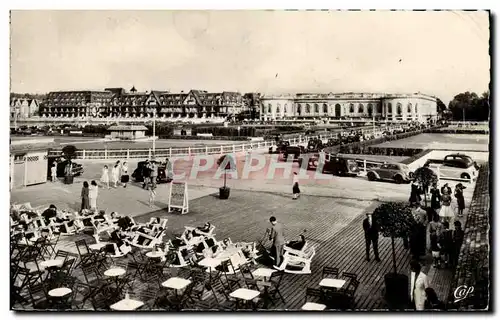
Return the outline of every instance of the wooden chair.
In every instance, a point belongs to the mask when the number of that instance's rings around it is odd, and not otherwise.
[[[229,311],[235,311],[236,309],[236,302],[233,298],[229,297],[229,296],[225,289],[221,280],[219,278],[219,281],[212,281],[211,285],[211,289],[218,305],[218,309],[220,310]]]
[[[186,247],[182,247],[180,248],[179,248],[172,253],[170,254],[174,257],[170,258],[172,259],[170,266],[174,268],[180,268],[187,267],[189,264],[184,258],[183,252],[187,252],[188,249]]]
[[[351,282],[353,280],[357,280],[357,275],[353,273],[347,272],[343,272],[341,276],[344,279],[348,282]]]
[[[305,298],[305,302],[303,306],[302,305],[301,310],[306,310],[311,311],[315,310],[317,311],[326,309],[326,305],[322,303],[321,303],[323,299],[323,294],[321,290],[320,289],[312,288],[306,288]]]
[[[234,267],[230,259],[229,259],[222,261],[220,265],[217,269],[221,271],[225,278],[227,287],[231,290],[235,287],[239,288],[241,287],[240,282],[241,280],[236,272],[240,269]]]
[[[271,285],[268,290],[268,293],[270,297],[274,300],[276,299],[276,296],[279,296],[283,303],[285,303],[285,301],[280,291],[280,285],[282,281],[282,279],[284,275],[284,271],[278,271],[271,274],[270,281]]]
[[[162,230],[155,234],[156,235],[151,235],[145,234],[141,232],[136,232],[136,234],[132,240],[124,240],[127,242],[131,245],[142,249],[152,249],[153,247],[162,243],[164,234],[165,234],[165,230]]]
[[[339,272],[338,268],[334,267],[329,267],[325,266],[323,269],[322,276],[324,278],[333,278],[335,279],[339,277]]]
[[[315,255],[315,248],[312,246],[308,247],[304,246],[305,250],[297,251],[299,250],[291,250],[285,251],[283,262],[281,264],[278,268],[279,270],[283,270],[288,273],[301,274],[311,274],[311,268],[310,270],[312,260]]]
[[[81,266],[83,267],[89,265],[93,264],[94,260],[94,256],[90,249],[89,248],[85,239],[81,239],[81,240],[74,241],[80,258],[80,260],[76,267]]]
[[[38,284],[33,284],[28,287],[29,295],[33,309],[48,309],[49,303],[48,304],[49,298],[48,293],[44,283],[36,283]]]
[[[344,296],[344,300],[342,304],[342,308],[345,309],[352,308],[354,303],[354,297],[358,287],[360,283],[357,279],[353,278],[349,283],[345,289],[346,290],[341,290]]]

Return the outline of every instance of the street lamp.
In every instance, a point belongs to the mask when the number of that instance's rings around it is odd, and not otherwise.
[[[156,121],[155,123],[156,117],[156,108],[154,108],[153,111],[153,139],[152,146],[153,152],[153,156],[155,156],[155,133]]]

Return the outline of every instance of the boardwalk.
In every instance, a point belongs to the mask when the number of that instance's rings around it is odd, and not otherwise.
[[[317,252],[312,264],[312,274],[306,275],[286,274],[283,279],[282,292],[286,302],[276,305],[275,309],[299,309],[304,302],[305,287],[317,287],[321,279],[321,273],[324,266],[338,267],[341,272],[352,272],[357,274],[361,283],[357,291],[355,305],[356,309],[378,309],[385,308],[383,296],[384,275],[392,270],[390,240],[381,237],[379,241],[379,247],[381,262],[365,261],[364,235],[362,229],[362,221],[367,211],[372,211],[378,202],[336,199],[321,197],[305,196],[297,201],[292,201],[288,195],[238,191],[233,191],[229,200],[222,201],[212,194],[190,202],[190,213],[186,215],[171,214],[164,211],[158,211],[136,217],[136,222],[143,222],[154,216],[169,218],[167,239],[181,233],[186,225],[201,225],[206,220],[216,226],[216,239],[222,239],[229,236],[233,241],[260,241],[269,225],[268,219],[272,214],[285,225],[285,232],[287,240],[295,239],[305,228],[308,241],[317,248]],[[408,270],[410,254],[402,248],[402,240],[397,240],[396,246],[398,270],[405,274]],[[60,245],[69,249],[74,243],[66,241]],[[210,307],[210,301],[203,301],[203,307]]]

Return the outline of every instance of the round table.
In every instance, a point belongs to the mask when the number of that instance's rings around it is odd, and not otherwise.
[[[97,243],[90,245],[89,246],[90,249],[95,251],[99,251],[109,243],[104,242],[100,242],[98,243]]]
[[[113,268],[106,270],[104,273],[105,276],[112,277],[117,277],[125,274],[126,272],[126,270],[122,268]]]
[[[63,297],[73,292],[72,291],[72,290],[68,288],[63,287],[59,288],[53,289],[48,292],[49,296],[54,297]]]

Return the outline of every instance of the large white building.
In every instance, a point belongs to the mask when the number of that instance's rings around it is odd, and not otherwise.
[[[260,114],[261,120],[283,120],[288,119],[293,120],[314,119],[321,120],[356,119],[372,119],[403,122],[410,121],[424,122],[437,119],[437,105],[435,97],[419,93],[411,94],[381,94],[365,93],[315,94],[302,93],[293,95],[262,95],[261,100],[261,110]]]

